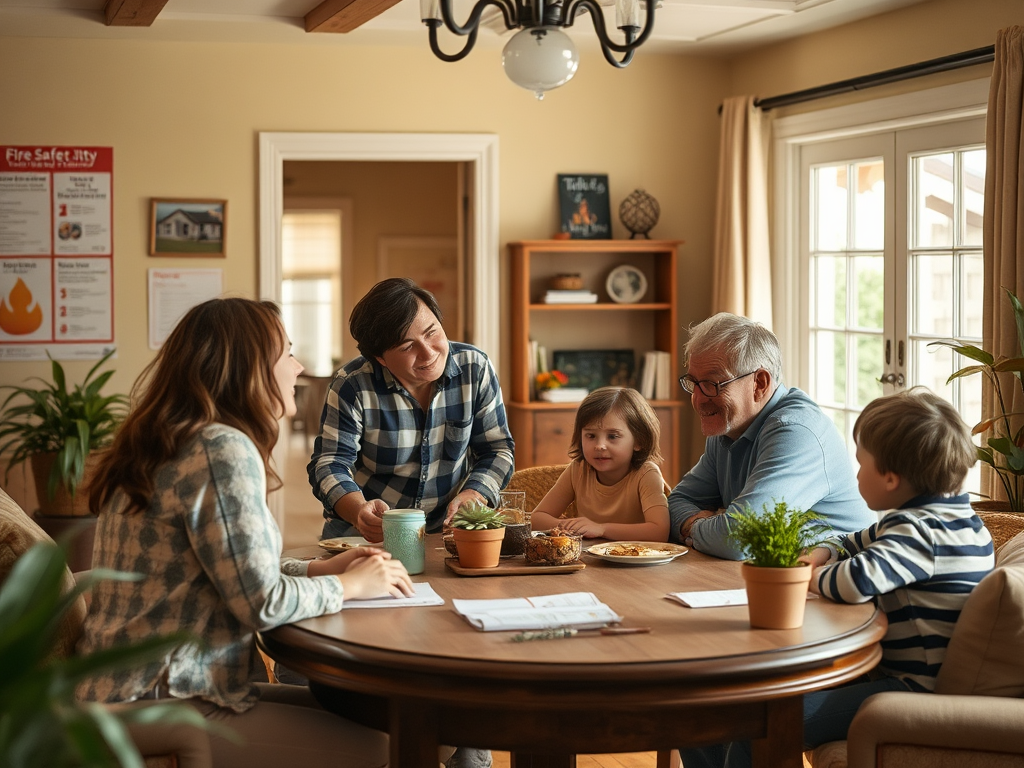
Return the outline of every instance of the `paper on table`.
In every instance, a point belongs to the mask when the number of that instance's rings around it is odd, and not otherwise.
[[[526,598],[476,600],[454,599],[453,608],[473,626],[483,631],[520,630],[534,630],[561,627],[571,627],[579,629],[600,628],[612,623],[622,622],[623,618],[602,602],[592,593],[576,592]]]
[[[733,590],[720,590],[668,593],[665,598],[675,601],[687,607],[696,608],[730,606],[747,605],[747,594],[745,589],[737,589]],[[814,599],[818,596],[808,592],[808,599]]]
[[[413,583],[416,595],[409,597],[399,597],[389,596],[378,598],[344,600],[344,610],[358,608],[387,608],[443,605],[445,601],[433,589],[427,582]]]

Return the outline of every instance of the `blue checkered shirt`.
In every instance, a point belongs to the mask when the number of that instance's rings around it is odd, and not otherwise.
[[[509,431],[498,379],[485,353],[467,344],[451,342],[447,363],[426,412],[386,367],[360,356],[346,365],[332,382],[321,417],[320,430],[307,471],[314,494],[324,505],[325,519],[338,519],[333,507],[345,494],[360,491],[367,500],[381,498],[392,508],[417,508],[427,512],[427,531],[434,532],[441,528],[448,502],[463,489],[474,489],[494,503],[513,472],[513,440]]]

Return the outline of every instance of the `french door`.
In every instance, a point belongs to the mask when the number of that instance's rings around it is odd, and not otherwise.
[[[800,281],[806,299],[798,309],[800,336],[804,349],[798,383],[828,412],[853,451],[852,428],[858,414],[871,399],[914,385],[924,385],[954,404],[969,425],[981,420],[981,377],[969,377],[946,384],[947,377],[964,362],[945,347],[929,347],[930,342],[950,337],[981,343],[983,274],[982,227],[985,164],[984,119],[976,118],[803,145],[799,149],[800,221],[798,228]]]

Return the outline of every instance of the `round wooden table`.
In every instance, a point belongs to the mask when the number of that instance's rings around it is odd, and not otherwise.
[[[575,754],[663,750],[743,739],[752,739],[755,766],[785,768],[802,766],[802,694],[847,682],[877,665],[887,622],[873,604],[839,605],[821,598],[808,601],[804,627],[793,630],[751,630],[745,606],[691,609],[664,598],[668,592],[742,588],[739,563],[720,560],[692,551],[668,564],[642,567],[620,567],[584,554],[585,570],[564,574],[486,577],[459,577],[445,568],[440,536],[427,536],[427,567],[414,581],[427,581],[446,601],[445,606],[350,610],[277,628],[257,636],[260,646],[271,656],[332,693],[333,707],[348,718],[391,733],[391,766],[437,766],[437,744],[508,750],[515,766],[572,766]],[[509,632],[480,632],[452,610],[451,598],[525,597],[577,591],[590,591],[624,617],[623,626],[650,626],[650,634],[577,637],[514,643]]]

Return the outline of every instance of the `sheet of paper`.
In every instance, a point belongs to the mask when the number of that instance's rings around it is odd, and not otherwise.
[[[520,630],[534,630],[561,627],[572,627],[578,629],[598,628],[623,621],[621,617],[591,593],[579,592],[524,598],[496,599],[488,600],[453,600],[453,608],[473,626],[483,631]]]
[[[415,595],[408,597],[396,597],[390,596],[379,598],[368,599],[344,600],[344,610],[360,608],[389,608],[444,605],[444,599],[439,596],[427,582],[414,583]]]
[[[689,592],[678,592],[665,595],[666,599],[672,600],[690,608],[716,607],[746,605],[747,601],[746,589],[736,589],[734,590],[720,590]],[[818,597],[814,594],[808,592],[807,599],[813,599]]]

